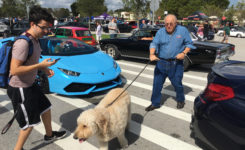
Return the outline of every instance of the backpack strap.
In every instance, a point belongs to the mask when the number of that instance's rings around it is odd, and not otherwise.
[[[28,56],[27,59],[33,54],[33,43],[31,39],[28,37],[32,36],[30,34],[26,32],[26,35],[21,35],[15,39],[15,41],[19,39],[24,39],[28,42],[29,46]]]

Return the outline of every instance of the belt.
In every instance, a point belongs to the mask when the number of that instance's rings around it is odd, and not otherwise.
[[[167,59],[163,58],[159,58],[162,60],[168,61],[169,62],[178,60],[175,58]]]

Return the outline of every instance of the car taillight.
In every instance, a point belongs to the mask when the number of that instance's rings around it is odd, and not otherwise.
[[[230,49],[233,51],[235,51],[235,46],[234,46]]]
[[[232,88],[228,86],[220,85],[221,84],[210,83],[207,87],[204,92],[204,96],[207,100],[214,101],[221,101],[230,99],[234,97],[234,92]]]

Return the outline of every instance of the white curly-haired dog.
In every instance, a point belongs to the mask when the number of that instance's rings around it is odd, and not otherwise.
[[[100,147],[100,150],[108,150],[108,141],[116,137],[117,137],[120,144],[122,148],[128,147],[128,142],[125,136],[125,129],[129,127],[129,123],[131,114],[130,109],[130,96],[126,90],[114,103],[113,101],[123,92],[124,88],[117,88],[111,90],[100,102],[95,108],[87,110],[81,113],[77,120],[77,127],[74,133],[74,138],[79,140],[81,143],[93,135],[96,135],[98,139]]]

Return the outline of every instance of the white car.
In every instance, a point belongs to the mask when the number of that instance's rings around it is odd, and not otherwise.
[[[235,37],[239,37],[240,38],[245,37],[245,30],[243,28],[239,27],[232,27],[230,31],[230,36]],[[222,30],[218,30],[217,35],[219,36],[223,36],[224,35],[224,31]]]

